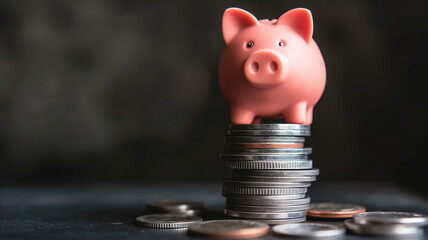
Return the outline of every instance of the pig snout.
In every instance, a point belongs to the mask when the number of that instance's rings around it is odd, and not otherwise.
[[[273,87],[282,83],[285,79],[288,72],[289,66],[289,61],[285,56],[280,53],[270,50],[265,49],[263,50],[258,50],[254,52],[249,56],[244,65],[244,74],[249,83],[256,87],[261,88],[266,88]]]

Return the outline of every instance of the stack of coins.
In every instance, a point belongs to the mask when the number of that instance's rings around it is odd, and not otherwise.
[[[224,181],[223,188],[223,194],[227,199],[225,210],[226,214],[233,217],[258,220],[270,224],[279,224],[291,222],[302,222],[306,220],[306,212],[309,207],[310,199],[306,194],[308,188],[319,173],[318,169],[312,168],[312,160],[308,160],[308,155],[312,152],[311,148],[304,148],[305,136],[310,136],[310,126],[297,124],[250,124],[246,125],[230,124],[224,140],[226,146],[224,153],[219,156],[225,163],[227,167],[233,169],[233,177]]]
[[[422,236],[424,232],[422,227],[428,225],[428,216],[417,213],[402,212],[380,211],[376,211],[374,212],[368,212],[355,214],[352,219],[347,220],[344,222],[346,227],[351,231],[357,234],[372,235],[395,237]]]

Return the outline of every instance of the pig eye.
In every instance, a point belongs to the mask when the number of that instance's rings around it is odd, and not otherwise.
[[[286,41],[282,40],[278,43],[280,47],[284,47],[285,46],[285,42]]]
[[[254,46],[254,42],[253,41],[249,41],[246,45],[247,48],[252,48]]]

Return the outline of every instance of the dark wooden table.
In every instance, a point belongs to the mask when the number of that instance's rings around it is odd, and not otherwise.
[[[221,195],[221,182],[216,183],[178,183],[150,184],[134,186],[126,185],[117,185],[62,187],[0,187],[0,239],[77,239],[81,240],[110,239],[119,239],[123,240],[132,239],[198,239],[188,236],[185,231],[160,230],[140,227],[135,224],[134,219],[138,216],[148,213],[145,209],[145,203],[149,200],[172,198],[199,200],[216,210],[205,217],[208,219],[217,219],[226,218],[221,211],[225,200]],[[317,182],[311,186],[309,192],[313,202],[346,202],[360,204],[366,206],[368,210],[389,210],[418,212],[428,214],[428,201],[418,195],[392,184],[373,182],[344,182],[340,183],[328,182]],[[376,239],[378,238],[353,235],[348,233],[344,239]],[[260,239],[281,239],[270,234]],[[428,239],[428,232],[426,228],[425,235],[419,239]],[[313,221],[320,221],[315,219],[309,219]]]

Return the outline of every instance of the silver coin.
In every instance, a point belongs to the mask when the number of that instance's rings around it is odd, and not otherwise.
[[[356,233],[371,235],[393,236],[414,235],[418,235],[418,236],[423,234],[423,230],[421,227],[413,226],[407,226],[403,224],[359,224],[355,223],[352,219],[349,219],[344,222],[346,228]]]
[[[353,217],[353,221],[357,224],[375,223],[398,224],[405,224],[417,226],[423,226],[428,225],[428,216],[423,214],[407,212],[380,211],[375,211],[371,212],[367,212],[355,214]]]
[[[142,226],[152,228],[163,228],[167,229],[174,228],[183,228],[188,226],[193,223],[202,221],[202,218],[195,216],[188,215],[184,214],[153,214],[149,215],[146,215],[140,216],[136,218],[137,223]]]
[[[304,182],[255,182],[243,181],[229,180],[227,179],[223,181],[224,186],[249,187],[270,188],[297,188],[308,187],[312,184]]]
[[[277,123],[271,123],[267,124],[229,124],[228,127],[229,130],[310,130],[310,125],[295,124]]]
[[[310,197],[306,197],[298,199],[286,199],[258,198],[252,198],[254,199],[246,198],[232,198],[228,197],[226,203],[235,204],[249,205],[264,206],[277,206],[296,205],[309,204],[310,202]],[[266,197],[264,196],[259,196],[262,197]],[[269,197],[271,196],[266,196]]]
[[[287,153],[281,154],[241,154],[229,153],[225,153],[223,154],[219,154],[219,159],[227,161],[262,161],[269,160],[267,161],[278,160],[307,160],[309,155],[305,154],[285,154]]]
[[[277,235],[283,236],[306,237],[331,237],[343,235],[345,234],[345,228],[337,225],[324,223],[297,223],[293,224],[286,224],[274,226],[272,229],[273,233]]]
[[[312,153],[312,148],[244,148],[240,149],[226,149],[224,153],[241,154],[289,154],[308,155]]]
[[[225,136],[223,139],[224,142],[229,143],[271,143],[275,144],[294,143],[304,143],[306,138],[302,137],[292,137],[272,136]]]
[[[245,170],[239,169],[233,170],[233,174],[235,175],[244,176],[254,176],[285,177],[290,177],[311,176],[315,176],[319,175],[319,169],[315,168],[311,169],[305,170]]]
[[[238,211],[251,212],[260,212],[273,213],[278,212],[297,211],[301,211],[306,210],[309,208],[309,204],[295,205],[281,205],[261,206],[256,206],[248,205],[234,204],[227,202],[225,206],[226,209]]]
[[[200,202],[184,200],[170,199],[166,199],[164,200],[158,200],[147,202],[146,207],[151,210],[154,211],[162,212],[177,213],[193,213],[199,210],[203,209],[204,205]]]
[[[312,160],[285,160],[281,161],[225,161],[225,164],[227,168],[236,169],[308,169],[312,168]]]
[[[235,136],[309,136],[311,135],[311,131],[309,130],[228,130],[226,135]]]
[[[292,194],[290,195],[298,194],[302,194],[307,192],[307,188],[259,188],[245,187],[227,186],[223,186],[223,192],[227,194],[234,194],[255,195],[281,195]]]
[[[253,221],[255,221],[271,225],[277,225],[282,224],[295,223],[304,222],[306,221],[306,217],[300,217],[302,218],[298,218],[280,219],[251,219]]]
[[[282,201],[293,200],[297,200],[305,198],[309,198],[304,194],[296,194],[276,195],[248,195],[234,194],[223,192],[223,196],[229,199],[235,199],[236,201],[240,200],[245,201],[249,200],[250,201],[258,201],[262,202],[271,201],[277,201],[281,202]]]
[[[232,179],[235,180],[239,181],[268,182],[280,182],[284,183],[288,182],[292,183],[303,182],[312,182],[316,180],[316,176],[310,176],[290,177],[280,177],[260,176],[245,176],[233,175]]]
[[[300,211],[280,212],[271,213],[261,212],[252,212],[238,211],[227,209],[223,210],[227,215],[235,217],[245,218],[260,219],[281,219],[296,218],[300,218],[306,216],[306,211]]]

